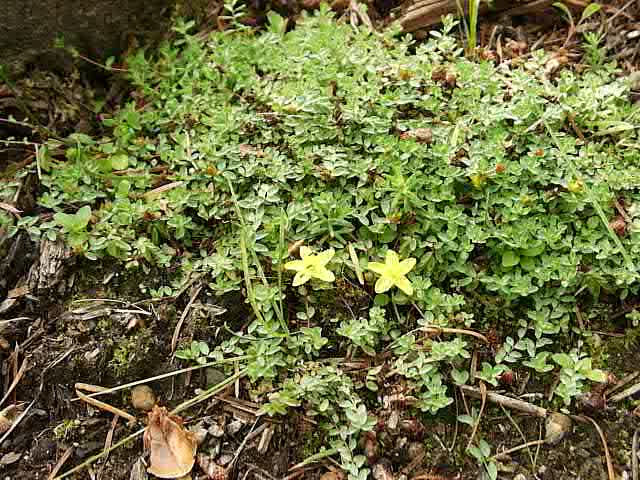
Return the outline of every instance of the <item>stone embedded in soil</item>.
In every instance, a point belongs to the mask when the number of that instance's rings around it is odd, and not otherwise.
[[[207,430],[202,423],[188,429],[193,435],[194,439],[198,445],[202,445],[204,442],[208,434]]]
[[[372,472],[372,476],[374,480],[394,480],[394,476],[392,471],[387,461],[382,461],[374,466]]]
[[[571,418],[566,415],[559,413],[553,413],[546,419],[546,430],[545,441],[550,444],[554,445],[560,442],[567,434],[571,432],[572,426]]]
[[[235,435],[236,434],[243,428],[244,424],[245,423],[238,419],[233,420],[227,424],[226,430],[227,434],[231,435]]]
[[[131,396],[131,402],[134,408],[140,411],[149,411],[153,408],[156,403],[156,399],[155,395],[153,391],[149,386],[145,385],[138,385],[132,389]]]
[[[217,423],[213,423],[208,429],[208,433],[212,435],[212,436],[216,438],[220,438],[224,436],[225,432],[223,427]]]

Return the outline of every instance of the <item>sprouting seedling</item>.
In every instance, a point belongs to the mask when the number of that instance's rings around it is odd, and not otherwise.
[[[285,264],[285,269],[296,271],[292,284],[294,287],[302,285],[311,279],[314,278],[327,282],[333,282],[335,279],[335,275],[325,267],[333,257],[335,252],[332,248],[315,254],[312,249],[303,245],[300,249],[301,260],[292,261]]]
[[[369,263],[368,269],[380,275],[375,285],[375,293],[383,293],[389,290],[394,286],[396,286],[409,296],[413,294],[413,286],[406,276],[416,265],[416,258],[410,258],[400,261],[397,253],[389,249],[386,254],[385,263],[373,262]]]

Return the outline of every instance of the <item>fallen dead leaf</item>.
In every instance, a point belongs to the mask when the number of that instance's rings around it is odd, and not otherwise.
[[[17,417],[24,411],[24,403],[20,403],[18,404],[12,404],[0,411],[0,434],[7,432],[12,426]]]
[[[150,465],[147,471],[158,478],[167,479],[175,479],[188,474],[194,466],[197,447],[193,434],[184,429],[181,417],[169,415],[166,408],[155,405],[149,416],[149,423],[144,434],[145,447],[150,450]]]
[[[20,460],[22,455],[19,453],[14,452],[10,452],[3,455],[0,459],[0,464],[3,465],[8,465],[16,462]]]
[[[19,217],[20,217],[20,213],[22,213],[23,212],[12,205],[4,202],[0,202],[0,209],[6,210],[7,211]]]

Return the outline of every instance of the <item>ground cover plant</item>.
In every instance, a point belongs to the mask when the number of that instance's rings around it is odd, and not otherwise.
[[[392,29],[380,34],[334,21],[332,12],[323,7],[314,15],[304,16],[291,32],[282,18],[272,14],[267,30],[259,34],[240,27],[206,37],[190,35],[190,23],[178,23],[175,38],[152,55],[142,50],[127,60],[128,75],[134,89],[131,100],[113,115],[103,115],[104,137],[76,134],[38,149],[37,165],[43,188],[38,204],[56,213],[48,222],[26,216],[18,221],[0,209],[0,226],[13,234],[21,229],[51,239],[62,236],[77,254],[96,262],[121,262],[128,271],[147,275],[139,290],[154,296],[171,296],[197,281],[220,299],[239,291],[250,308],[250,317],[239,321],[218,314],[210,321],[225,324],[225,338],[214,342],[207,338],[181,346],[177,356],[195,364],[236,356],[247,381],[247,397],[260,403],[265,414],[278,416],[299,408],[315,418],[323,434],[319,455],[335,455],[350,479],[366,479],[371,472],[360,439],[377,428],[390,409],[382,399],[401,393],[413,415],[451,414],[456,386],[481,382],[495,388],[515,371],[541,383],[555,383],[549,404],[557,409],[567,407],[594,382],[605,382],[607,365],[585,325],[602,317],[602,299],[615,303],[637,298],[640,215],[639,108],[628,101],[629,84],[593,45],[586,70],[549,72],[547,55],[537,51],[509,66],[467,57],[450,34],[456,23],[449,17],[429,41],[417,45]],[[490,446],[479,433],[467,449],[492,479],[497,473]],[[634,342],[638,315],[632,310],[628,320],[629,341]],[[478,418],[468,414],[460,419],[474,426]]]

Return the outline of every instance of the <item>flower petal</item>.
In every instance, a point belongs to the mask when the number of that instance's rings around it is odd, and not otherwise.
[[[375,285],[375,292],[379,294],[387,291],[391,288],[392,288],[394,284],[392,280],[388,277],[382,276],[377,281]]]
[[[306,246],[301,246],[299,250],[300,256],[303,259],[309,255],[313,253],[313,251],[310,247]]]
[[[321,252],[317,255],[319,263],[324,266],[325,265],[333,258],[335,254],[335,250],[331,248],[322,252]]]
[[[332,282],[336,279],[334,273],[329,270],[325,268],[318,268],[312,273],[314,273],[314,277],[324,281],[327,282]]]
[[[387,265],[383,263],[375,262],[369,262],[367,268],[367,269],[372,271],[381,275],[385,274],[384,273],[387,269]]]
[[[396,279],[395,283],[398,288],[403,291],[406,295],[411,296],[413,293],[413,287],[411,283],[406,277],[402,276],[401,278]]]
[[[415,267],[416,263],[416,259],[414,258],[408,258],[399,263],[399,271],[400,271],[402,275],[406,275],[408,273]]]
[[[397,254],[396,252],[392,250],[388,250],[386,254],[385,264],[386,262],[387,266],[390,266],[396,265],[399,263],[399,259]]]
[[[294,277],[293,281],[292,286],[295,287],[302,285],[308,281],[309,281],[311,277],[305,273],[301,272],[298,272]]]
[[[288,270],[298,271],[302,271],[304,268],[304,262],[301,260],[296,260],[288,262],[283,267]]]

